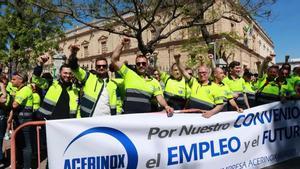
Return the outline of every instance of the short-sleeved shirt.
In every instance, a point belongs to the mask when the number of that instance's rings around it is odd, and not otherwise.
[[[31,87],[27,86],[22,87],[21,89],[17,90],[14,100],[15,101],[19,104],[20,108],[20,112],[23,112],[32,113],[33,107],[33,95]]]
[[[188,83],[191,89],[191,96],[187,107],[190,108],[197,108],[206,110],[210,110],[214,108],[216,105],[223,104],[223,100],[224,96],[223,96],[219,86],[209,81],[209,83],[205,85],[200,84],[196,78],[192,77]]]
[[[8,82],[6,89],[10,96],[11,95],[13,98],[15,96],[16,92],[18,89],[16,87],[12,86],[12,83],[10,82]]]
[[[228,76],[224,78],[222,82],[228,86],[232,92],[237,93],[244,93],[245,91],[245,81],[244,79],[240,77],[236,79],[231,78],[231,76]]]
[[[300,81],[300,76],[295,75],[291,75],[288,79],[287,77],[287,85],[283,88],[282,95],[287,96],[292,96],[296,95],[295,92],[295,83]]]
[[[173,78],[168,74],[166,72],[162,72],[161,75],[161,80],[164,84],[165,88],[164,91],[164,95],[168,104],[176,110],[184,109],[185,105],[186,105],[186,101],[190,96],[190,88],[186,81],[183,77],[179,80],[177,80]]]
[[[225,101],[229,100],[233,98],[233,93],[227,85],[221,82],[220,84],[217,84],[213,82],[213,84],[219,86],[220,88],[220,92],[221,90],[220,96],[223,97],[223,101]]]
[[[151,112],[151,98],[159,95],[163,95],[163,92],[161,88],[160,84],[156,79],[152,78],[145,79],[143,76],[139,76],[137,73],[130,69],[125,65],[123,64],[119,71],[118,72],[122,77],[124,80],[125,96],[123,108],[125,114],[130,113],[136,113]]]
[[[245,82],[245,93],[250,94],[255,94],[255,89],[254,91],[255,88],[251,82]]]
[[[38,93],[33,93],[33,110],[35,111],[39,109],[40,105],[41,99]]]
[[[263,93],[262,94],[278,96],[281,94],[281,88],[277,82],[275,80],[271,81],[267,81],[267,75],[266,74],[262,76],[264,77],[258,79],[258,89],[259,93]]]
[[[185,78],[181,78],[181,80],[178,80],[171,78],[171,76],[165,72],[162,72],[160,78],[161,76],[161,81],[164,83],[165,87],[164,93],[165,93],[171,96],[177,96],[181,97],[185,99],[189,98],[190,93],[190,89],[189,86],[186,81]]]
[[[258,105],[260,105],[270,103],[275,101],[279,101],[280,100],[280,96],[282,91],[281,86],[275,81],[276,80],[268,81],[266,73],[264,76],[258,79],[258,89],[256,97],[256,101]]]

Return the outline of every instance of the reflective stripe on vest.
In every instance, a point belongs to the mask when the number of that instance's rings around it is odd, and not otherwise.
[[[183,97],[176,95],[175,95],[172,93],[164,91],[164,95],[166,100],[170,99],[180,102],[185,102],[186,99]]]
[[[257,101],[265,103],[271,103],[269,102],[279,101],[280,99],[281,98],[277,95],[264,93],[259,93],[261,94],[258,94],[256,98],[257,100]]]
[[[54,109],[56,104],[55,102],[50,100],[45,97],[43,101],[43,103],[41,107],[39,109],[40,112],[46,115],[51,115]]]
[[[26,106],[20,111],[22,112],[19,112],[18,116],[24,118],[32,118],[33,116],[33,108],[30,106]]]
[[[151,111],[151,94],[147,93],[147,92],[135,89],[127,89],[126,92],[126,96],[124,102],[124,112],[125,114],[129,112],[132,113],[142,113],[143,111],[147,112]],[[139,103],[141,104],[136,104]]]
[[[127,89],[126,92],[126,96],[125,101],[134,102],[138,102],[149,103],[150,105],[151,94],[148,93],[144,91],[133,89]]]
[[[61,94],[62,90],[62,88],[58,81],[55,81],[50,87],[47,93],[46,94],[42,104],[38,111],[46,115],[51,116],[56,105]],[[78,107],[78,94],[79,94],[78,90],[73,87],[68,87],[67,90],[68,96],[69,94],[69,106],[70,110],[69,114],[73,115],[76,114]]]
[[[96,106],[96,104],[102,93],[104,86],[103,80],[102,82],[100,78],[99,80],[96,75],[89,73],[88,72],[86,76],[87,78],[87,79],[83,88],[84,95],[82,97],[80,101],[80,111],[81,117],[91,117],[94,110]]]
[[[248,100],[255,100],[255,95],[251,93],[252,94],[248,93],[247,92],[247,96]]]
[[[200,100],[199,100],[195,98],[190,98],[189,102],[188,106],[189,104],[188,108],[197,108],[207,110],[213,109],[215,106],[216,105]]]

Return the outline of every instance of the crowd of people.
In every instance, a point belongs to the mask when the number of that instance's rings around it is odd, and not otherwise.
[[[169,72],[162,71],[157,68],[150,70],[148,58],[143,55],[138,55],[135,60],[135,69],[120,60],[121,54],[124,47],[129,43],[129,39],[124,38],[114,51],[111,57],[111,65],[106,58],[98,58],[95,62],[95,70],[85,70],[79,66],[77,56],[79,49],[77,45],[72,45],[70,49],[71,53],[66,62],[61,66],[58,79],[53,79],[50,73],[43,73],[43,66],[49,59],[49,55],[45,54],[39,57],[30,79],[25,72],[15,72],[10,82],[4,74],[0,79],[0,87],[1,91],[0,100],[1,107],[0,112],[0,147],[2,148],[3,139],[5,134],[13,125],[14,129],[25,122],[36,120],[44,120],[93,117],[107,115],[113,115],[165,111],[168,116],[172,116],[175,110],[191,109],[196,113],[202,113],[203,117],[208,118],[220,112],[227,111],[243,112],[243,110],[256,106],[273,102],[300,98],[300,66],[291,70],[291,65],[285,63],[280,67],[276,65],[268,66],[274,56],[269,56],[259,65],[257,74],[251,73],[248,69],[242,70],[240,63],[236,61],[232,61],[226,70],[219,67],[200,65],[197,69],[197,73],[183,65],[180,54],[174,55],[175,62],[171,67]],[[17,139],[18,165],[24,168],[32,168],[31,164],[35,137],[33,128],[23,128]],[[0,152],[0,162],[3,163],[3,156]],[[108,76],[113,73],[115,78]]]

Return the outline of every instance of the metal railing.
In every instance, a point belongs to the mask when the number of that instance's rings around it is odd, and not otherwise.
[[[38,161],[37,168],[40,169],[41,165],[40,166],[41,162],[40,147],[40,128],[45,125],[45,121],[34,121],[30,122],[27,122],[21,125],[14,130],[11,136],[11,142],[10,140],[11,148],[11,169],[16,169],[17,167],[16,150],[16,141],[17,135],[21,129],[25,128],[26,127],[30,127],[34,126],[36,127],[37,149],[37,159]]]

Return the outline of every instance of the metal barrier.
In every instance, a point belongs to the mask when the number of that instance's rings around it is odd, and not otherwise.
[[[40,169],[41,158],[40,153],[40,130],[41,126],[45,125],[45,121],[33,121],[31,122],[27,122],[21,125],[14,130],[12,134],[10,144],[11,142],[11,169],[16,169],[17,160],[16,157],[16,137],[19,131],[23,128],[32,126],[36,126],[37,142],[37,151],[38,161],[37,168]]]
[[[12,134],[10,144],[11,142],[11,169],[16,169],[17,160],[16,157],[16,138],[19,131],[25,127],[36,126],[37,144],[37,153],[38,163],[37,168],[40,169],[41,165],[40,145],[40,127],[44,125],[45,125],[45,121],[34,121],[30,122],[27,122],[21,125],[14,130]],[[203,112],[203,110],[199,109],[186,109],[184,110],[175,110],[174,113],[188,113]]]

